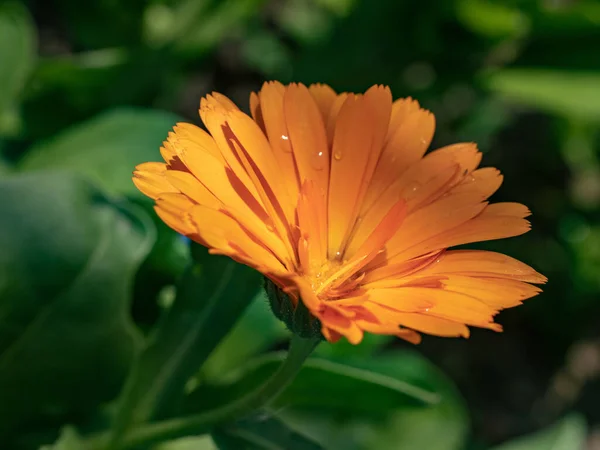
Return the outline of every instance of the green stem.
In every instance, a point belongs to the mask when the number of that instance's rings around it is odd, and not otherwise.
[[[199,435],[207,432],[216,425],[225,422],[235,420],[269,404],[289,386],[302,367],[305,361],[320,341],[320,338],[304,339],[294,335],[291,340],[290,346],[287,357],[274,374],[260,387],[255,391],[238,400],[214,410],[196,415],[180,418],[167,420],[141,426],[126,434],[117,450],[127,450],[169,440],[192,435]],[[89,442],[89,449],[102,449],[106,444],[106,435],[100,435]]]

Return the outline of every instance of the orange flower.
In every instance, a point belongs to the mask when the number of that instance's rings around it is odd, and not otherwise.
[[[360,343],[364,332],[394,335],[416,343],[421,339],[418,332],[450,337],[470,335],[466,325],[502,330],[492,319],[502,309],[512,307],[541,292],[529,283],[544,283],[547,279],[526,265],[505,255],[488,251],[446,250],[456,245],[521,235],[529,230],[527,207],[516,203],[490,203],[486,201],[500,186],[503,178],[495,168],[477,168],[482,157],[474,143],[455,144],[425,154],[434,133],[434,116],[410,98],[393,101],[389,87],[373,86],[364,94],[336,93],[326,85],[281,84],[272,81],[250,96],[251,119],[226,97],[216,92],[201,99],[200,115],[210,134],[191,124],[177,124],[160,151],[166,163],[148,162],[136,167],[134,184],[146,195],[156,200],[156,212],[173,229],[210,248],[212,253],[223,254],[259,270],[290,296],[295,305],[301,300],[312,315],[320,320],[324,337],[333,342],[344,336],[352,343]]]

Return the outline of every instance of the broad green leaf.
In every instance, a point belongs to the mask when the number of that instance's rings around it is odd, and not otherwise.
[[[40,447],[40,450],[86,450],[86,448],[83,440],[74,428],[70,426],[65,426],[61,431],[59,438],[53,445]]]
[[[579,415],[573,414],[565,418],[553,426],[547,429],[529,436],[517,439],[511,442],[495,447],[494,450],[585,450],[587,434],[585,420]]]
[[[74,126],[49,140],[33,146],[19,165],[21,170],[56,168],[72,170],[88,177],[110,194],[127,194],[141,197],[142,195],[132,183],[131,175],[135,166],[144,162],[160,160],[159,148],[171,128],[179,119],[174,114],[154,110],[132,109],[118,109],[100,115],[86,122]]]
[[[22,103],[23,134],[27,139],[37,141],[50,138],[75,124],[88,120],[96,115],[124,105],[147,105],[150,99],[156,97],[161,89],[166,90],[160,103],[165,104],[170,96],[176,97],[178,90],[172,83],[163,87],[167,79],[171,80],[176,69],[176,65],[162,53],[143,49],[131,49],[121,46],[52,57],[42,59],[36,67],[30,78]]]
[[[0,92],[0,118],[6,109],[16,101],[26,81],[35,62],[36,44],[35,28],[27,11],[22,4],[15,2],[8,2],[0,5],[0,84],[2,88]]]
[[[371,402],[368,393],[358,389],[348,390],[345,395],[351,398],[354,407],[346,417],[333,416],[322,408],[298,411],[289,408],[281,410],[281,414],[297,429],[315,438],[328,450],[412,450],[416,449],[439,450],[462,450],[469,426],[465,407],[459,395],[450,381],[437,369],[416,352],[390,352],[384,355],[366,358],[345,359],[346,363],[355,367],[367,368],[379,374],[395,379],[400,379],[412,385],[424,388],[439,395],[441,401],[426,407],[414,407],[400,401],[390,406],[382,402],[380,411],[372,411],[368,414],[357,414],[361,404]]]
[[[237,263],[225,256],[209,255],[205,248],[195,245],[195,258],[197,262],[188,269],[179,284],[176,299],[146,346],[134,368],[122,396],[116,427],[119,434],[133,424],[169,415],[182,397],[185,384],[202,365],[218,344],[235,324],[256,293],[260,285],[260,274],[249,267]]]
[[[285,422],[274,418],[255,418],[245,420],[219,429],[212,433],[213,438],[219,449],[220,450],[318,450],[324,449],[320,445],[307,437],[290,428]]]
[[[528,30],[530,25],[528,18],[519,8],[510,6],[501,1],[477,0],[460,0],[456,2],[457,16],[463,25],[474,32],[490,38],[503,38],[518,37],[524,35]]]
[[[289,335],[285,325],[276,318],[270,309],[269,303],[265,291],[261,289],[233,329],[218,346],[202,368],[201,377],[208,380],[219,380],[224,374],[249,360],[249,359],[266,350]]]
[[[152,450],[219,450],[212,438],[208,435],[197,437],[187,437],[163,443],[152,447]]]
[[[586,121],[600,121],[600,72],[581,72],[541,69],[505,69],[488,76],[487,83],[492,90],[516,102],[554,114],[571,118],[579,118]]]
[[[317,358],[312,358],[307,360],[300,372],[291,385],[273,402],[277,406],[316,410],[359,415],[384,415],[395,408],[403,406],[421,406],[435,403],[440,400],[437,393],[416,386],[399,377],[392,377],[380,372]],[[189,397],[187,402],[190,412],[208,409],[233,400],[255,389],[274,372],[284,359],[282,354],[274,354],[260,358],[234,372],[222,377],[220,385],[200,385]],[[360,398],[347,394],[350,392],[360,392]]]
[[[154,234],[152,224],[144,213],[127,205],[111,203],[86,181],[66,173],[38,173],[8,176],[0,181],[0,294],[0,434],[12,430],[23,421],[46,416],[59,416],[87,411],[102,402],[112,399],[120,388],[139,344],[139,337],[129,318],[130,294],[133,276],[152,245]]]
[[[376,448],[380,450],[412,450],[421,448],[431,450],[462,450],[469,430],[469,420],[465,406],[458,392],[445,375],[416,352],[406,351],[402,352],[390,352],[368,362],[359,361],[355,362],[391,376],[400,377],[416,385],[438,392],[441,398],[440,402],[428,408],[399,410],[390,416],[386,422],[377,425],[368,442],[367,448]]]

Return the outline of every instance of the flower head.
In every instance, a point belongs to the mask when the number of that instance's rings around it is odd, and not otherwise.
[[[312,315],[320,321],[322,334],[330,342],[345,336],[351,343],[360,343],[364,332],[394,335],[416,343],[420,340],[419,332],[448,337],[469,336],[469,326],[501,330],[492,318],[502,309],[512,307],[541,291],[530,283],[543,283],[547,279],[526,265],[500,253],[472,250],[447,250],[452,246],[519,235],[529,230],[527,207],[516,203],[487,203],[487,199],[499,188],[503,178],[495,168],[478,168],[482,156],[474,143],[454,144],[425,154],[434,133],[434,116],[410,98],[393,101],[389,88],[375,85],[363,94],[336,93],[326,85],[282,84],[270,81],[250,97],[251,118],[226,97],[216,92],[201,99],[200,115],[209,133],[191,124],[178,124],[160,149],[165,163],[146,162],[135,169],[134,182],[142,192],[156,201],[156,213],[173,229],[210,248],[213,253],[223,254],[261,271],[297,305],[301,301]]]

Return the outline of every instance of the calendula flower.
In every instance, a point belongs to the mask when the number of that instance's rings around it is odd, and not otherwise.
[[[544,283],[547,279],[525,264],[499,253],[474,250],[447,250],[453,246],[520,235],[530,229],[527,207],[517,203],[487,203],[487,199],[501,186],[502,177],[496,168],[478,168],[482,156],[474,143],[459,143],[426,153],[435,130],[434,116],[410,98],[393,101],[389,87],[374,86],[363,94],[337,93],[325,85],[282,84],[270,81],[250,97],[251,118],[226,97],[216,92],[200,100],[200,115],[209,133],[191,124],[177,124],[160,150],[166,163],[149,162],[137,166],[133,179],[139,190],[156,201],[155,211],[171,228],[208,247],[214,253],[226,255],[263,273],[291,300],[293,309],[302,301],[311,316],[319,320],[323,336],[332,343],[344,335],[351,343],[360,343],[364,332],[392,335],[417,343],[421,333],[450,337],[469,336],[468,326],[502,330],[492,319],[501,309],[513,307],[541,291],[530,283]]]

